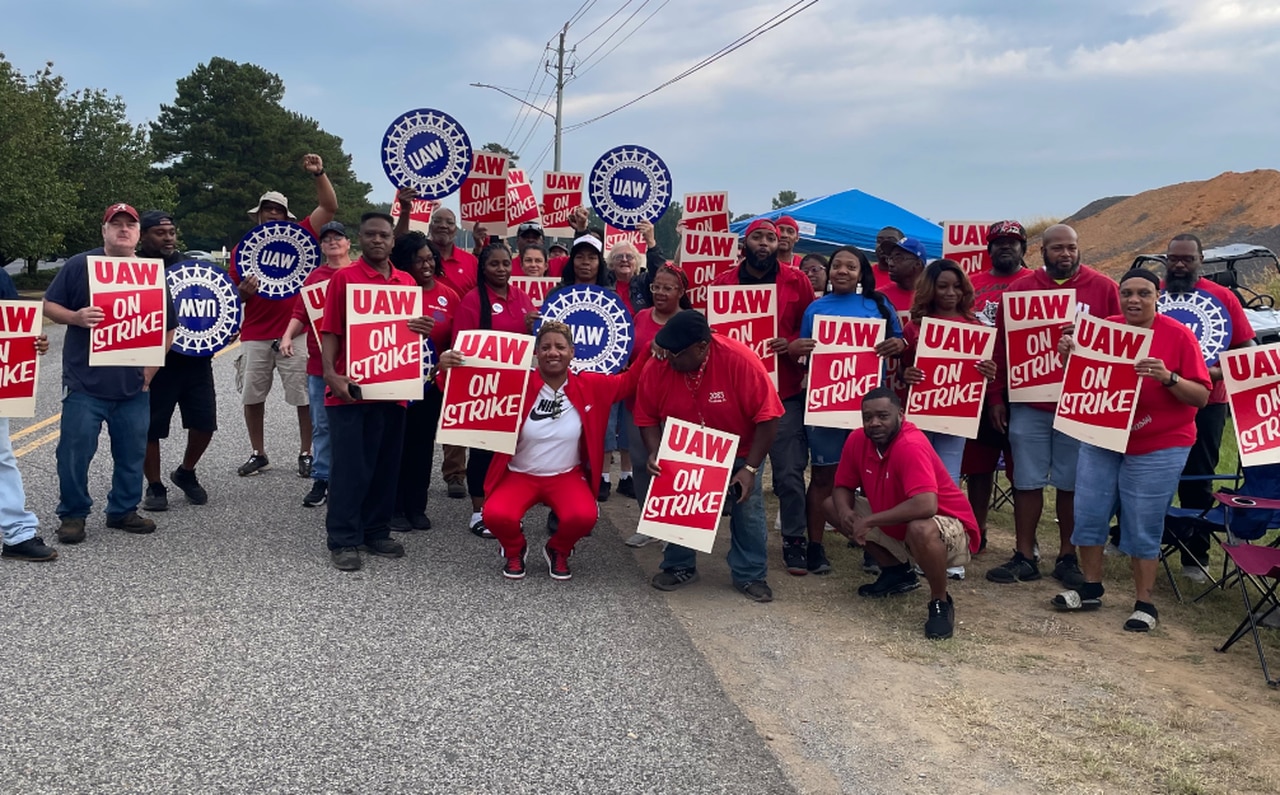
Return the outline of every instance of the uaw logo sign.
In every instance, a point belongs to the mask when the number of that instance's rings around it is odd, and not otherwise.
[[[384,135],[382,146],[382,164],[389,179],[397,188],[414,187],[423,200],[441,199],[458,190],[471,169],[472,151],[470,140],[462,126],[452,116],[437,110],[424,108],[406,112],[393,121]]]
[[[654,152],[641,146],[627,145],[608,150],[597,162],[590,173],[589,197],[595,212],[610,225],[622,230],[634,230],[640,221],[656,222],[664,213],[670,202],[672,194],[670,171]]]
[[[1205,290],[1194,290],[1189,292],[1171,293],[1166,290],[1161,292],[1157,305],[1158,312],[1175,320],[1189,328],[1197,339],[1207,366],[1216,366],[1220,355],[1229,345],[1232,335],[1232,322],[1226,306],[1215,296]]]
[[[571,367],[576,372],[584,371],[608,374],[620,373],[629,357],[633,342],[633,322],[625,305],[616,292],[596,285],[576,285],[558,291],[543,304],[539,324],[548,321],[558,321],[567,324],[573,331],[574,356]]]
[[[438,358],[435,345],[427,335],[422,338],[422,353],[423,375],[424,380],[428,377],[431,371],[438,363]]]
[[[319,244],[309,232],[297,223],[285,221],[268,221],[252,229],[241,241],[236,249],[235,264],[242,278],[255,274],[259,281],[258,294],[269,299],[287,299],[298,293],[310,272],[319,264],[320,256]]]
[[[166,278],[177,318],[173,350],[184,355],[196,357],[210,357],[226,346],[239,331],[242,320],[243,310],[235,285],[225,271],[214,266],[192,260],[182,262],[167,271]]]

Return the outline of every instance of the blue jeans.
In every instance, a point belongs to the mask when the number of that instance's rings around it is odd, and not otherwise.
[[[745,503],[733,503],[730,519],[731,544],[727,559],[734,584],[742,584],[765,580],[767,573],[767,533],[763,500],[761,474],[757,473],[751,493]],[[696,568],[696,551],[676,544],[667,543],[661,570]],[[745,464],[745,458],[736,458],[733,465],[735,472]]]
[[[807,538],[807,504],[805,472],[809,462],[809,447],[804,424],[804,393],[783,400],[785,414],[778,421],[777,434],[769,452],[774,492],[778,499],[781,518],[781,533],[784,539],[798,539],[802,541]]]
[[[1133,559],[1158,560],[1165,523],[1165,515],[1175,493],[1190,447],[1171,447],[1140,455],[1121,454],[1082,442],[1080,446],[1076,481],[1078,493],[1087,498],[1075,500],[1075,525],[1071,541],[1078,546],[1101,546],[1106,543],[1112,516],[1119,510],[1121,534],[1119,548]]]
[[[1040,410],[1024,404],[1010,404],[1008,408],[1009,439],[1014,460],[1013,485],[1016,490],[1029,491],[1040,491],[1046,486],[1053,486],[1057,491],[1075,492],[1079,441],[1053,428],[1054,412]]]
[[[647,470],[647,464],[649,453],[645,445],[639,428],[635,425],[633,415],[622,405],[620,415],[620,421],[625,427],[627,442],[631,463],[634,489],[639,507],[643,509],[650,480],[650,476]]]
[[[10,438],[8,418],[0,417],[0,528],[3,532],[3,544],[8,545],[18,545],[36,536],[39,525],[39,519],[25,507],[25,492]]]
[[[149,392],[143,392],[122,400],[107,400],[70,390],[64,397],[59,441],[56,450],[56,463],[60,494],[57,515],[61,518],[85,518],[94,504],[88,489],[89,465],[97,451],[102,424],[107,424],[113,467],[112,483],[106,510],[107,519],[118,518],[136,511],[143,494],[143,464],[150,421]]]
[[[625,408],[622,402],[614,403],[609,412],[604,441],[604,451],[609,454],[615,451],[628,449],[625,428],[621,418]]]
[[[329,481],[330,459],[330,437],[328,416],[324,404],[325,383],[322,376],[307,375],[309,403],[309,411],[312,423],[312,448],[313,454],[312,479]]]
[[[929,431],[923,431],[924,434],[931,444],[955,484],[959,487],[960,473],[965,446],[967,439],[963,437]]]

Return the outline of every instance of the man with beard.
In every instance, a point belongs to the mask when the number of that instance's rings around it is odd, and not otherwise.
[[[1174,236],[1168,245],[1166,259],[1165,292],[1173,299],[1188,298],[1217,303],[1231,321],[1231,337],[1226,342],[1230,350],[1256,345],[1254,332],[1237,296],[1229,289],[1201,276],[1203,251],[1200,239],[1193,234],[1185,233]],[[1196,480],[1181,480],[1178,489],[1179,501],[1182,508],[1204,510],[1214,506],[1212,482],[1207,476],[1215,475],[1228,407],[1221,366],[1215,361],[1208,369],[1213,384],[1208,404],[1196,412],[1196,440],[1190,451],[1182,475],[1204,477]],[[1184,576],[1196,583],[1207,583],[1208,577],[1204,570],[1208,563],[1209,539],[1207,535],[1196,534],[1187,539],[1181,555]],[[1214,329],[1202,327],[1191,329],[1202,334]]]
[[[474,255],[457,247],[455,243],[457,232],[456,216],[449,208],[439,208],[432,216],[428,230],[428,236],[441,252],[444,275],[440,278],[461,297],[476,286],[478,277],[478,261]],[[465,481],[466,473],[466,447],[444,445],[441,466],[441,474],[446,484],[448,497],[464,499],[468,493]]]
[[[877,233],[875,248],[875,267],[876,289],[881,292],[887,284],[891,283],[889,268],[889,258],[898,242],[904,237],[903,233],[895,227],[886,226]]]
[[[180,489],[192,505],[202,505],[208,502],[208,495],[196,476],[195,467],[208,447],[217,428],[216,394],[211,356],[190,356],[171,350],[166,353],[165,366],[157,372],[150,385],[150,418],[143,472],[147,484],[141,508],[148,511],[164,511],[168,508],[167,490],[161,480],[161,458],[160,441],[168,437],[174,409],[181,408],[182,427],[187,430],[187,441],[182,462],[170,475],[171,482]],[[184,261],[184,257],[177,249],[176,227],[170,214],[156,209],[142,214],[139,253],[144,257],[163,260],[168,270]]]
[[[1079,442],[1053,428],[1056,402],[1006,404],[1007,361],[1003,312],[998,314],[995,358],[999,372],[987,396],[990,421],[997,430],[1008,433],[1014,456],[1014,512],[1016,548],[1010,561],[987,572],[987,580],[1003,584],[1040,579],[1035,532],[1043,510],[1043,489],[1050,485],[1055,488],[1060,547],[1052,575],[1070,589],[1077,588],[1084,582],[1071,536],[1074,529],[1074,495]],[[1077,234],[1070,226],[1059,224],[1047,228],[1042,235],[1043,268],[1015,281],[1005,292],[1040,290],[1074,289],[1079,311],[1102,318],[1121,314],[1117,283],[1080,262]]]
[[[971,276],[975,295],[973,311],[984,324],[994,327],[1003,294],[1013,282],[1030,274],[1024,260],[1027,244],[1025,228],[1016,220],[1005,220],[991,224],[988,234],[988,249],[992,262],[992,269]],[[961,472],[966,478],[969,499],[982,535],[982,546],[986,544],[986,523],[992,495],[994,473],[1003,452],[1006,473],[1011,478],[1013,459],[1007,433],[994,428],[988,415],[984,414],[976,438],[966,442]]]
[[[745,257],[738,267],[729,269],[712,281],[716,285],[776,284],[777,327],[779,336],[767,342],[768,351],[776,357],[778,393],[785,411],[777,426],[777,432],[769,451],[774,493],[778,498],[782,529],[784,559],[788,572],[796,576],[808,574],[806,499],[804,474],[808,463],[808,447],[804,424],[804,393],[802,386],[804,371],[786,353],[789,343],[797,339],[805,310],[814,299],[812,287],[807,276],[797,268],[781,266],[777,258],[778,234],[776,225],[768,219],[757,219],[748,226],[744,234]]]
[[[800,255],[795,253],[794,248],[799,238],[798,223],[788,215],[783,215],[776,220],[775,225],[777,229],[778,241],[777,257],[780,264],[799,268],[802,259]]]

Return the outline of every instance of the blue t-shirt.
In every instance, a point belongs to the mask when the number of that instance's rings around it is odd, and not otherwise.
[[[10,275],[0,267],[0,300],[18,300],[20,298],[15,285]]]
[[[70,324],[66,330],[62,351],[63,390],[82,392],[96,398],[107,400],[124,400],[136,396],[142,389],[144,381],[143,368],[135,366],[89,366],[90,329]],[[74,312],[90,305],[90,297],[87,264],[88,257],[106,255],[102,247],[73,256],[67,260],[45,293],[45,299]],[[166,283],[167,329],[175,328],[176,319]]]
[[[799,338],[810,340],[813,336],[813,320],[816,315],[821,315],[852,318],[885,319],[874,300],[858,293],[841,294],[829,293],[811,303],[805,310],[801,324]],[[891,304],[885,299],[890,315],[886,329],[886,338],[902,337],[902,330],[900,322]]]

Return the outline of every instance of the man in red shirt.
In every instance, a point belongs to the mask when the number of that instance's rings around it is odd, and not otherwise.
[[[799,238],[798,223],[787,214],[779,217],[775,223],[777,229],[778,243],[777,255],[779,263],[785,266],[799,267],[802,259],[801,255],[795,253],[794,248]]]
[[[878,284],[876,289],[889,299],[901,317],[909,312],[914,301],[916,284],[927,261],[927,254],[923,243],[915,238],[905,237],[894,243],[889,255],[889,280],[883,287]]]
[[[889,264],[889,258],[897,244],[904,236],[900,229],[890,226],[886,226],[877,233],[875,248],[875,267],[876,289],[881,292],[887,284],[891,283]]]
[[[964,566],[978,549],[980,535],[970,507],[926,437],[911,423],[903,421],[902,403],[894,391],[882,386],[869,392],[862,400],[863,429],[853,431],[845,442],[835,477],[833,493],[825,505],[829,521],[843,534],[865,547],[882,569],[877,581],[858,587],[859,596],[875,598],[906,593],[920,586],[912,564],[919,567],[929,583],[931,594],[925,630],[928,639],[951,638],[954,626],[954,605],[947,591],[947,567]],[[854,497],[860,487],[866,498]]]
[[[808,464],[808,446],[804,423],[804,371],[786,352],[791,341],[797,340],[805,310],[814,299],[812,286],[807,276],[797,268],[782,266],[777,259],[778,233],[773,221],[758,218],[748,226],[744,233],[745,256],[741,264],[715,277],[713,285],[736,285],[775,284],[777,292],[777,337],[767,343],[777,361],[777,392],[786,412],[778,423],[776,436],[769,450],[774,494],[778,497],[784,560],[788,573],[797,576],[808,574],[805,472]]]
[[[637,391],[634,418],[649,453],[648,470],[653,477],[662,473],[655,459],[661,443],[661,422],[672,417],[740,436],[729,492],[738,496],[731,506],[730,522],[731,544],[728,561],[735,587],[750,599],[763,603],[773,600],[767,581],[767,535],[759,469],[776,433],[784,408],[762,363],[749,348],[729,338],[712,334],[705,316],[693,309],[676,313],[659,331],[654,341],[659,353],[645,365]],[[672,591],[698,580],[695,550],[674,544],[667,544],[661,570],[651,582],[659,590]]]
[[[390,539],[390,522],[394,511],[405,417],[405,405],[394,401],[364,401],[353,397],[343,352],[346,329],[347,286],[367,284],[417,286],[411,274],[392,267],[389,258],[394,238],[394,222],[389,214],[373,212],[362,215],[359,232],[362,256],[330,277],[321,329],[321,351],[325,384],[329,388],[324,399],[330,427],[331,472],[326,522],[327,542],[334,567],[344,571],[360,570],[362,563],[358,548],[365,547],[370,554],[396,558],[404,555],[404,546]],[[427,337],[434,326],[434,319],[423,316],[407,321],[410,331]]]
[[[300,436],[299,477],[310,477],[313,459],[311,454],[312,432],[307,393],[305,357],[286,358],[279,353],[279,343],[292,315],[297,296],[282,300],[272,300],[258,295],[259,281],[255,274],[242,278],[233,258],[229,273],[237,288],[245,310],[240,334],[241,352],[237,360],[237,382],[241,387],[244,417],[252,448],[250,457],[237,469],[240,476],[252,475],[269,465],[265,444],[265,402],[272,386],[274,372],[278,369],[287,404],[296,407]],[[306,154],[302,161],[303,168],[315,178],[318,206],[299,224],[315,237],[316,230],[333,220],[338,208],[336,193],[324,170],[322,158],[315,154]],[[297,220],[289,210],[287,198],[279,192],[268,191],[248,213],[255,222]]]
[[[478,260],[473,254],[456,246],[457,224],[455,213],[447,208],[440,208],[432,216],[428,230],[428,236],[441,252],[444,275],[440,278],[462,298],[476,286],[478,277]],[[465,498],[468,494],[466,483],[466,447],[444,445],[441,466],[441,474],[446,484],[448,496],[452,498]]]

